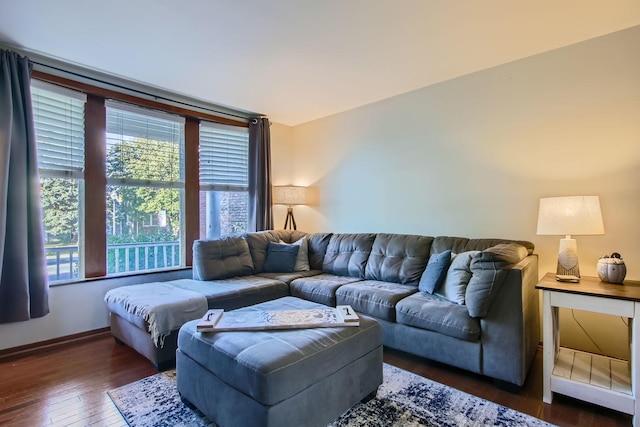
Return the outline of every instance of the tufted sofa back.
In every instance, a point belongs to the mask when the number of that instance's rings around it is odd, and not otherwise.
[[[430,255],[448,250],[458,253],[474,250],[482,251],[503,243],[516,243],[525,247],[529,255],[533,253],[534,247],[532,242],[501,239],[473,239],[443,236],[436,237],[385,233],[316,233],[308,234],[300,231],[279,230],[246,233],[242,236],[194,242],[194,256],[193,271],[194,278],[201,280],[210,280],[235,276],[262,273],[269,243],[281,241],[292,243],[305,236],[307,237],[309,262],[311,270],[321,270],[326,273],[394,283],[417,285],[427,265]]]
[[[332,233],[314,233],[308,235],[308,250],[309,262],[311,270],[322,270],[324,258],[327,250]]]
[[[287,243],[292,243],[305,236],[307,234],[299,231],[283,230],[267,230],[269,231],[251,232],[245,233],[243,237],[246,239],[254,266],[253,273],[259,273],[263,271],[265,261],[269,242],[278,242],[281,240]]]
[[[253,274],[254,265],[248,246],[247,241],[241,237],[227,237],[223,238],[210,240],[195,240],[193,246],[193,278],[196,280],[213,280]]]
[[[331,234],[323,262],[322,270],[327,273],[343,276],[357,277],[361,278],[365,278],[365,267],[371,251],[376,234],[370,233],[363,233],[359,234]]]
[[[417,285],[428,261],[433,238],[428,236],[393,234],[382,234],[377,234],[365,269],[365,279],[406,284],[413,284]]]

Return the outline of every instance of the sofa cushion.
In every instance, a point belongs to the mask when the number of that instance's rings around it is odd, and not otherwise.
[[[308,253],[308,244],[307,239],[308,238],[304,237],[290,244],[294,245],[299,246],[299,250],[297,255],[296,262],[294,267],[294,271],[306,271],[310,270],[309,260]],[[286,243],[281,240],[280,243]]]
[[[336,306],[336,292],[338,288],[346,284],[357,282],[363,279],[346,276],[338,276],[326,273],[314,276],[296,279],[290,283],[290,291],[291,295],[330,306]]]
[[[180,279],[159,283],[159,285],[175,287],[177,296],[180,290],[187,290],[197,292],[206,297],[208,308],[219,308],[230,310],[249,305],[271,300],[289,295],[288,285],[284,282],[263,277],[250,275],[210,281],[186,279]],[[123,303],[108,301],[107,306],[110,312],[114,313],[146,332],[149,326],[141,315],[129,313]],[[154,285],[153,281],[146,285]],[[191,318],[200,316],[196,314]]]
[[[266,230],[268,231],[251,232],[245,233],[243,237],[247,240],[254,265],[254,273],[262,273],[269,242],[278,242],[282,240],[286,243],[293,243],[306,235],[306,233],[294,230]]]
[[[276,273],[264,272],[258,273],[257,276],[268,278],[275,280],[279,280],[288,284],[295,280],[299,278],[302,278],[319,275],[323,272],[320,270],[308,270],[306,271],[296,271],[285,273]]]
[[[338,288],[336,292],[336,303],[339,305],[350,305],[355,311],[393,322],[396,315],[395,307],[397,302],[406,297],[419,291],[416,286],[404,285],[389,282],[371,281],[367,280],[344,285]]]
[[[324,259],[329,242],[332,235],[331,233],[315,233],[307,235],[309,265],[312,270],[322,270]]]
[[[196,240],[193,244],[193,278],[197,280],[213,280],[246,275],[253,273],[254,266],[248,245],[246,240],[240,237],[227,237],[225,238],[210,240]]]
[[[279,241],[282,241],[286,243],[294,243],[307,236],[307,233],[301,231],[295,230],[271,230],[271,233],[278,237]],[[247,233],[250,234],[252,233]]]
[[[209,308],[220,308],[229,310],[278,298],[289,294],[288,285],[281,281],[254,275],[248,275],[249,276],[235,277],[211,281],[199,281],[188,279],[182,279],[174,280],[169,283],[179,288],[201,292],[206,298]]]
[[[432,294],[434,291],[438,290],[444,281],[450,264],[451,264],[451,250],[446,250],[438,254],[432,254],[429,259],[428,263],[421,277],[419,284],[419,289],[420,291]]]
[[[469,341],[477,341],[480,336],[480,324],[479,320],[471,317],[465,307],[451,302],[439,296],[420,292],[409,296],[399,301],[396,306],[396,314],[397,322],[403,324],[433,331],[464,340]]]
[[[447,272],[443,285],[434,293],[445,298],[448,300],[457,304],[465,304],[465,293],[472,274],[471,269],[471,262],[474,256],[481,251],[467,251],[454,256]]]
[[[364,278],[365,267],[373,245],[376,234],[366,234],[335,234],[331,235],[324,259],[322,268],[324,272],[337,275]]]
[[[447,249],[452,250],[453,253],[460,253],[473,250],[484,250],[499,244],[505,244],[514,243],[525,247],[530,255],[533,253],[535,247],[532,242],[524,241],[518,241],[503,239],[493,239],[489,238],[481,239],[474,239],[455,237],[443,236],[435,237],[431,249],[431,253],[439,253]]]
[[[466,290],[465,296],[465,300],[469,314],[473,317],[484,317],[488,311],[491,301],[508,275],[509,269],[527,256],[528,252],[526,248],[517,244],[511,243],[509,244],[500,244],[476,254],[473,258],[471,264],[472,275]]]
[[[263,272],[280,273],[284,273],[293,272],[294,270],[300,246],[292,244],[269,242],[265,262],[263,268]]]
[[[269,231],[254,232],[246,233],[244,236],[248,244],[254,265],[253,273],[259,273],[263,271],[264,264],[268,248],[269,242],[277,242],[281,240],[287,241],[285,239],[281,239],[279,235],[273,230],[267,230]]]
[[[429,258],[429,254],[432,238],[424,236],[380,233],[376,235],[365,269],[365,279],[399,283],[404,284],[417,284]]]

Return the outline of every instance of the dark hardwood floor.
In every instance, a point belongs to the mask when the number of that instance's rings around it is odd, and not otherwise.
[[[102,337],[18,358],[0,361],[0,426],[110,426],[117,427],[126,425],[107,395],[107,391],[153,374],[157,372],[148,361],[126,346],[117,345],[111,337]],[[385,350],[385,362],[489,400],[562,426],[600,427],[632,425],[630,416],[568,398],[556,395],[552,405],[542,404],[542,356],[539,350],[524,388],[517,395],[496,388],[491,380],[481,376],[392,350]]]

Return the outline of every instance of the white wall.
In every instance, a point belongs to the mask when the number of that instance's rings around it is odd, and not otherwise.
[[[288,126],[276,123],[272,123],[270,130],[271,134],[272,176],[272,184],[277,186],[281,185],[300,184],[296,182],[292,182],[292,152],[293,148],[292,141],[292,128]],[[287,211],[287,207],[283,205],[273,205],[274,225],[274,229],[283,229]]]
[[[626,259],[629,279],[640,279],[640,88],[640,26],[482,71],[292,128],[291,182],[314,187],[320,196],[317,206],[296,207],[297,228],[308,231],[363,232],[386,232],[475,237],[499,237],[534,241],[540,258],[540,275],[554,270],[559,237],[535,235],[539,197],[566,195],[600,195],[606,236],[577,236],[582,275],[596,275],[597,257],[616,250]],[[622,358],[628,354],[626,329],[620,318],[602,318],[578,311],[575,315],[604,350]],[[596,351],[567,313],[563,313],[563,345]]]

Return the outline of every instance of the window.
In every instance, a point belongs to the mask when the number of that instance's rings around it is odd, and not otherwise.
[[[200,224],[200,239],[213,238],[233,234],[247,232],[248,215],[248,129],[209,122],[202,122],[200,126],[199,162],[200,200],[199,214]]]
[[[160,112],[107,100],[106,109],[107,214],[107,274],[150,270],[184,265],[182,246],[184,186],[184,118]]]
[[[186,238],[222,236],[246,231],[248,219],[248,129],[244,122],[116,92],[34,70],[31,87],[38,153],[49,282],[53,284],[96,277],[129,274],[186,266],[190,259],[191,241],[187,243]],[[225,125],[203,120],[223,120]]]
[[[49,283],[84,278],[82,240],[83,218],[84,120],[84,105],[87,97],[81,93],[34,80],[31,87],[35,130],[38,149],[38,156],[45,237],[45,245]]]

